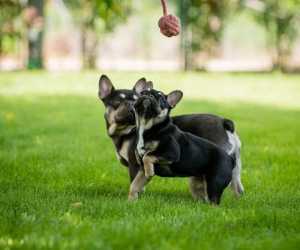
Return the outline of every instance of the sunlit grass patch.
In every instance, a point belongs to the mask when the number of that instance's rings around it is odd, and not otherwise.
[[[64,94],[58,96],[48,92],[35,92],[31,80],[37,83],[57,77],[46,73],[28,73],[0,76],[0,244],[0,249],[265,249],[298,249],[300,244],[300,206],[299,171],[300,111],[295,104],[279,107],[273,107],[273,101],[269,101],[268,105],[256,104],[252,101],[240,100],[233,97],[225,101],[198,100],[187,98],[174,110],[174,114],[201,112],[214,113],[234,119],[237,128],[243,144],[243,173],[242,177],[246,192],[240,200],[236,200],[230,189],[226,190],[221,206],[217,208],[193,201],[188,190],[187,180],[183,178],[172,179],[155,177],[137,203],[127,203],[127,193],[129,180],[126,168],[122,167],[117,161],[112,143],[106,134],[103,116],[104,109],[97,99],[97,74],[93,73],[60,75],[52,85],[54,89],[61,84],[65,90]],[[276,91],[281,91],[281,79],[287,79],[286,91],[295,97],[296,77],[264,75],[238,76],[224,76],[225,86],[232,86],[225,77],[258,79],[253,83],[257,88],[256,93],[260,92],[259,83],[263,79],[274,83]],[[129,82],[138,77],[139,73],[113,73],[112,78],[122,86],[129,86]],[[160,85],[167,90],[173,87],[171,80],[177,78],[168,74],[151,73],[149,79],[166,80],[166,85]],[[18,94],[7,94],[7,88],[12,88],[22,78],[26,79],[29,86],[27,90]],[[192,73],[187,75],[187,79],[204,79],[210,84],[218,84],[219,75],[199,75]],[[75,93],[72,84],[67,81],[77,78],[83,92],[86,86],[88,94]],[[188,92],[193,83],[188,83],[184,88]],[[4,78],[8,83],[2,85]],[[177,74],[181,76],[184,83],[184,75]],[[211,91],[211,87],[205,87]]]
[[[101,74],[106,73],[118,88],[131,88],[139,78],[144,77],[153,81],[155,86],[165,91],[170,91],[175,89],[179,89],[183,90],[185,99],[204,100],[229,103],[233,101],[240,102],[248,102],[272,106],[291,108],[300,108],[300,76],[296,75],[286,75],[278,73],[268,74],[225,74],[191,73],[166,72],[162,73],[152,72],[102,72],[89,71],[81,73],[76,72],[64,73],[59,73],[37,72],[30,73],[26,72],[14,73],[1,73],[0,80],[0,95],[11,96],[28,95],[32,96],[41,95],[74,95],[96,97],[97,95],[98,81]]]

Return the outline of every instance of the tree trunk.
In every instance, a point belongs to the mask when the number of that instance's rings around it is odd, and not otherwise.
[[[2,41],[3,37],[2,39],[3,36],[0,32],[0,58],[2,54]]]
[[[37,15],[33,18],[32,22],[28,25],[28,54],[29,52],[28,59],[27,68],[30,69],[39,69],[43,67],[43,58],[42,54],[43,42],[43,27],[44,29],[43,18],[44,13],[43,11],[44,5],[44,1],[42,0],[29,0],[28,3],[28,8],[35,8],[37,13]]]
[[[273,69],[274,70],[280,70],[280,38],[279,38],[277,30],[276,29],[275,38],[275,42],[274,46],[275,46],[274,50],[274,54],[272,59]]]
[[[88,52],[87,56],[88,68],[91,69],[95,69],[96,65],[98,43],[97,33],[96,35],[95,31],[90,29],[89,31]]]
[[[87,54],[86,49],[86,42],[87,38],[86,40],[87,34],[86,29],[83,24],[83,26],[81,28],[81,46],[80,44],[81,50],[81,55],[83,67],[84,69],[87,68],[86,55]]]
[[[191,31],[189,30],[187,17],[188,19],[187,11],[188,13],[188,9],[189,3],[188,5],[188,0],[180,0],[179,3],[179,14],[181,22],[182,29],[181,34],[181,45],[182,55],[184,70],[186,71],[192,69],[192,55],[191,46],[192,40],[191,42],[192,36]]]
[[[275,66],[284,73],[287,69],[287,65],[288,59],[291,53],[293,42],[296,36],[293,36],[289,30],[292,25],[293,15],[283,17],[279,18],[276,19],[276,46],[277,60]]]
[[[83,63],[83,68],[86,69],[94,69],[96,66],[97,53],[98,43],[97,35],[95,34],[93,30],[89,30],[88,28],[83,26],[81,30],[81,52]]]

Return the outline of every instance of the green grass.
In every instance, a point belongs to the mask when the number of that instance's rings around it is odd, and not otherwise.
[[[117,162],[112,144],[105,131],[102,105],[96,98],[98,73],[93,72],[60,74],[37,72],[1,73],[0,78],[0,249],[193,249],[300,249],[300,174],[299,167],[300,145],[300,90],[300,77],[277,74],[256,75],[157,73],[144,73],[163,89],[181,88],[187,93],[184,100],[173,113],[211,112],[234,119],[243,143],[243,181],[246,191],[243,198],[237,201],[229,189],[225,192],[220,208],[193,201],[189,193],[186,179],[171,179],[155,177],[139,201],[132,203],[127,202],[128,180],[127,170]],[[110,73],[119,86],[130,87],[141,74],[133,73]]]

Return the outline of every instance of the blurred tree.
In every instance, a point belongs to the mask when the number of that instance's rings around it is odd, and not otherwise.
[[[110,31],[118,24],[126,20],[126,17],[130,14],[131,0],[66,0],[65,3],[71,8],[76,21],[79,25],[81,30],[81,47],[82,51],[83,63],[85,68],[94,68],[95,66],[97,55],[97,50],[100,34],[103,34],[103,32]]]
[[[225,23],[227,17],[233,12],[237,10],[240,6],[239,0],[177,0],[177,5],[179,9],[179,14],[183,30],[182,35],[182,45],[184,57],[184,64],[185,69],[191,69],[195,67],[195,63],[194,58],[196,53],[205,51],[209,55],[214,54],[217,50]]]
[[[27,69],[39,69],[43,67],[43,61],[42,50],[43,40],[44,18],[44,0],[28,0],[27,5],[23,13],[23,17],[25,22],[27,26],[28,52],[28,56]]]
[[[290,54],[294,41],[297,36],[297,24],[299,27],[300,15],[300,0],[287,0],[283,1],[273,0],[263,0],[265,1],[255,0],[249,1],[243,0],[245,6],[251,9],[254,16],[258,22],[264,25],[267,31],[269,38],[269,44],[274,47],[273,58],[273,65],[274,69],[285,70],[285,66],[288,58]]]
[[[21,10],[21,5],[19,1],[17,0],[0,0],[0,55],[4,52],[3,49],[3,41],[6,36],[13,38],[18,37],[20,36],[20,32],[16,27],[15,23],[15,19],[20,16]]]

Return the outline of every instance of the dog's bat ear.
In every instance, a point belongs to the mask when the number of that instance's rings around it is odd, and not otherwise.
[[[146,81],[146,79],[144,78],[142,78],[138,80],[135,85],[133,89],[137,94],[141,94],[141,92],[145,90],[149,90],[153,88],[153,83],[150,81]]]
[[[98,95],[100,99],[103,99],[108,96],[113,92],[114,88],[114,87],[111,81],[106,75],[102,75],[99,80],[99,86]]]
[[[174,90],[176,91],[173,91],[167,95],[167,101],[169,105],[173,108],[177,105],[182,98],[183,96],[183,92],[179,90]]]
[[[148,90],[149,88],[152,89],[153,89],[153,82],[151,81],[147,81],[148,86]]]

